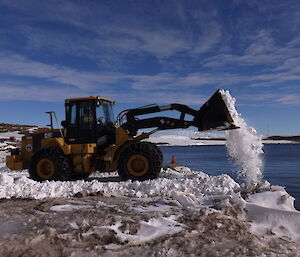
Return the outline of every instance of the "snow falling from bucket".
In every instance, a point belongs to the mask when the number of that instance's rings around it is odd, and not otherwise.
[[[233,119],[236,126],[241,128],[237,129],[226,131],[226,143],[227,151],[237,167],[237,174],[240,179],[242,179],[245,184],[249,186],[257,183],[262,179],[263,165],[262,156],[263,152],[263,148],[262,137],[257,135],[256,130],[252,127],[248,126],[246,122],[237,111],[235,107],[235,99],[230,95],[229,91],[221,90],[222,97]]]

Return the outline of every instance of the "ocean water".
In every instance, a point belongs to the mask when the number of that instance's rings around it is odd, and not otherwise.
[[[300,144],[272,144],[268,145],[264,145],[263,163],[264,167],[263,175],[263,179],[269,181],[271,184],[276,185],[285,186],[287,192],[295,198],[295,205],[296,209],[300,210]],[[238,179],[235,170],[235,166],[229,156],[225,146],[221,145],[212,146],[208,145],[209,146],[160,146],[164,155],[164,162],[170,162],[173,153],[177,162],[185,165],[196,171],[202,171],[211,175],[217,175],[225,173],[228,174],[238,182]]]

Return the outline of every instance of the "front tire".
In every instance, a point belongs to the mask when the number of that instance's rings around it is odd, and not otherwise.
[[[69,160],[63,153],[59,148],[48,147],[40,150],[35,153],[34,154],[30,162],[29,173],[31,179],[38,181],[53,180],[57,181],[58,180],[65,180],[69,179],[71,172],[71,165]]]
[[[158,145],[154,143],[146,142],[152,145],[153,149],[153,150],[157,151],[157,152],[159,156],[160,162],[162,165],[163,159],[163,154],[159,146],[156,146]]]
[[[159,153],[153,145],[146,142],[139,142],[137,143],[133,143],[126,147],[121,153],[118,160],[118,173],[122,180],[129,180],[127,179],[135,180],[139,180],[141,181],[149,179],[153,179],[157,178],[160,172],[161,168],[161,158]]]

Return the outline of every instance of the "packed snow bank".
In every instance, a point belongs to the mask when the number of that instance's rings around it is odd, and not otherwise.
[[[163,172],[159,178],[155,180],[151,180],[140,182],[141,181],[101,182],[101,178],[90,181],[78,180],[80,181],[68,181],[64,182],[60,181],[54,181],[36,182],[23,175],[19,179],[5,171],[0,174],[0,198],[26,198],[41,199],[49,197],[65,197],[72,196],[76,193],[82,191],[93,192],[102,191],[104,195],[109,196],[111,195],[143,198],[160,196],[161,197],[171,197],[180,194],[182,199],[182,197],[190,199],[192,194],[194,199],[191,204],[196,205],[200,204],[216,196],[226,196],[232,194],[239,189],[239,185],[231,178],[225,174],[218,176],[210,176],[201,172],[193,172],[186,167],[179,172],[169,169]]]
[[[249,221],[251,221],[251,230],[256,233],[264,235],[274,235],[287,238],[296,241],[300,241],[300,212],[294,208],[294,199],[292,196],[288,195],[286,191],[282,189],[282,190],[273,192],[269,191],[258,193],[250,196],[245,203],[245,207],[247,211],[247,216]]]
[[[229,154],[234,161],[237,166],[237,173],[238,177],[244,180],[247,185],[252,185],[257,183],[261,180],[262,176],[263,164],[262,159],[263,149],[263,144],[262,137],[257,135],[256,130],[252,127],[248,126],[246,122],[237,111],[235,108],[235,99],[230,95],[229,91],[221,90],[222,97],[234,121],[235,125],[239,127],[239,129],[237,129],[226,131],[226,146]]]

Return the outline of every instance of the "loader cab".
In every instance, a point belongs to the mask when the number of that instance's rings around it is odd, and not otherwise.
[[[65,100],[66,120],[62,124],[65,129],[65,137],[66,143],[71,144],[96,143],[100,146],[107,146],[110,144],[114,143],[115,137],[115,128],[114,123],[115,123],[113,111],[112,107],[114,103],[110,100],[105,98],[99,97],[88,97],[84,98],[70,99]]]

